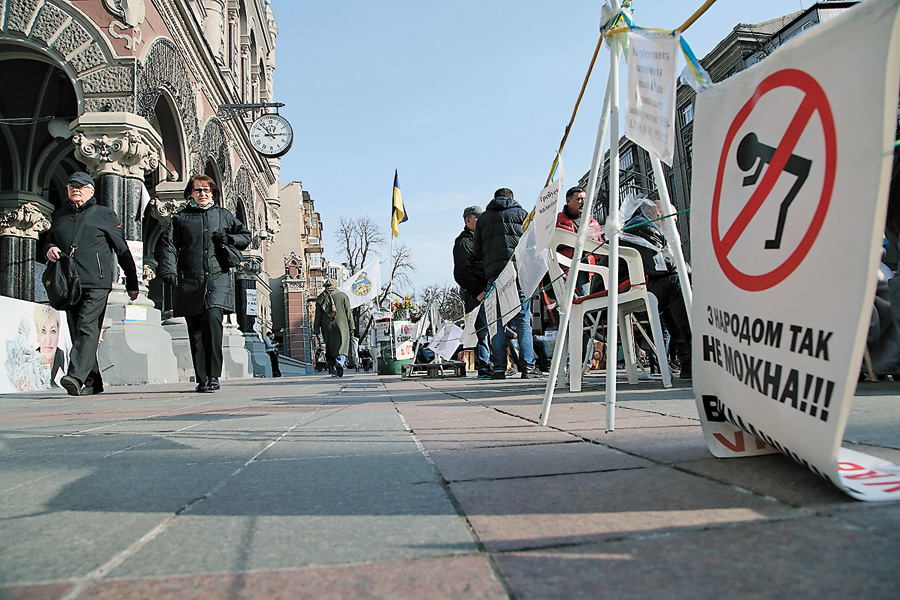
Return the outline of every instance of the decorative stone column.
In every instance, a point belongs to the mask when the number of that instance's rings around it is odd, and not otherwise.
[[[135,114],[123,112],[84,113],[71,124],[75,154],[97,181],[97,203],[115,210],[122,224],[125,237],[131,248],[141,281],[139,298],[133,302],[128,298],[123,282],[114,284],[110,296],[104,324],[105,330],[98,353],[105,380],[112,385],[158,383],[178,381],[177,363],[172,348],[171,336],[162,328],[160,313],[147,296],[147,283],[153,272],[144,269],[142,229],[139,218],[142,213],[143,177],[158,168],[162,147],[161,137],[145,119]]]
[[[49,229],[50,222],[42,212],[36,203],[28,202],[15,208],[0,208],[0,295],[19,299],[31,302],[35,301],[36,282],[35,273],[35,263],[37,256],[37,242],[38,234]]]
[[[256,289],[257,278],[262,271],[262,258],[255,252],[245,253],[245,260],[239,266],[234,269],[235,283],[235,314],[239,331],[242,336],[242,346],[250,356],[250,370],[254,377],[272,377],[271,362],[265,351],[265,346],[255,330],[256,315],[248,315],[247,291]]]

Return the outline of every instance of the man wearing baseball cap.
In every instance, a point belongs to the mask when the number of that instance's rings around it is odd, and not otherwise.
[[[117,214],[109,208],[98,205],[94,199],[94,181],[87,173],[79,171],[72,174],[66,183],[67,199],[54,214],[44,249],[47,260],[55,263],[63,252],[71,256],[80,278],[83,293],[77,304],[66,310],[68,325],[73,342],[67,374],[59,382],[73,397],[103,392],[103,384],[97,359],[100,332],[107,305],[108,296],[117,277],[116,260],[126,275],[126,289],[132,301],[138,296],[138,282],[135,263],[125,240],[122,225]],[[81,228],[79,246],[72,247],[77,228]]]
[[[463,210],[464,228],[455,240],[453,249],[454,265],[454,278],[461,288],[461,294],[467,314],[484,299],[486,284],[482,262],[476,259],[474,253],[474,233],[477,221],[483,211],[480,206],[469,206]],[[475,348],[475,365],[479,378],[486,379],[491,377],[493,369],[490,359],[490,351],[488,343],[488,333],[483,307],[477,313],[475,325],[478,342]]]

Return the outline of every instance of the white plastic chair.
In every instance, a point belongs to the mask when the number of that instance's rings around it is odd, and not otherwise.
[[[671,374],[666,356],[657,300],[653,294],[647,291],[646,280],[640,255],[637,249],[619,246],[619,257],[626,263],[629,279],[619,285],[618,304],[618,323],[629,383],[637,383],[638,378],[632,326],[633,313],[646,312],[649,316],[652,340],[641,328],[642,334],[658,358],[663,386],[667,388],[672,386]],[[603,311],[609,310],[609,301],[607,291],[575,298],[571,310],[568,333],[569,376],[569,389],[573,392],[580,392],[585,361],[585,350],[583,342],[583,331],[590,331],[592,340]],[[565,278],[561,276],[571,268],[572,259],[559,252],[561,247],[575,248],[577,234],[557,228],[551,238],[549,257],[549,274],[561,314],[565,288]],[[608,267],[581,263],[578,271],[587,271],[603,277],[608,289]],[[597,255],[608,255],[609,249],[607,244],[592,250],[595,244],[589,240],[586,245],[586,249]],[[566,348],[564,340],[558,340],[557,349]],[[616,352],[616,348],[608,348],[608,352]],[[560,314],[561,321],[566,315]],[[585,316],[590,323],[585,323]]]

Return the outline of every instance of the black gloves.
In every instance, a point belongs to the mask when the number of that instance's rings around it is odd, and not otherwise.
[[[215,245],[219,247],[222,247],[226,245],[233,245],[233,240],[230,235],[227,234],[222,231],[217,231],[212,234],[212,239]]]
[[[162,276],[163,282],[173,287],[177,286],[177,279],[175,274],[166,274]]]

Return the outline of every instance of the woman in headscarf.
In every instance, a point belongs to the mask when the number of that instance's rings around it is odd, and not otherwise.
[[[338,290],[333,280],[329,279],[325,283],[324,291],[317,297],[313,331],[320,335],[320,340],[324,343],[326,351],[326,360],[330,370],[334,369],[336,376],[342,377],[346,360],[350,347],[350,333],[354,326],[354,322],[350,307],[349,299],[345,293]]]

